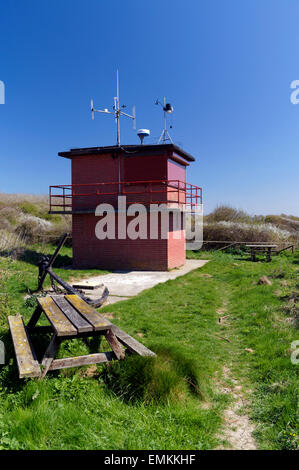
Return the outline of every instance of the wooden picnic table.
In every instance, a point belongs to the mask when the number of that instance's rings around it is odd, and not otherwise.
[[[154,356],[154,353],[105,318],[77,295],[49,295],[37,298],[38,304],[26,327],[20,315],[8,317],[11,332],[19,370],[19,377],[44,377],[48,371],[71,367],[86,365],[124,359],[125,355],[129,352],[145,356]],[[59,346],[63,340],[86,337],[93,337],[98,335],[104,335],[112,350],[110,351],[74,357],[55,359]],[[30,338],[33,333],[48,333],[52,333],[50,342],[40,362],[38,361]],[[37,326],[38,320],[43,312],[49,321],[50,326]]]
[[[271,250],[277,248],[277,245],[273,244],[246,244],[245,246],[250,249],[251,255],[251,261],[256,261],[256,253],[257,251],[261,252],[266,252],[266,261],[269,262],[271,261]]]

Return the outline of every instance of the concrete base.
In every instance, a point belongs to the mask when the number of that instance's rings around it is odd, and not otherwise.
[[[82,280],[82,282],[78,281],[75,283],[82,286],[88,281],[88,285],[97,285],[104,284],[109,290],[109,295],[107,304],[111,304],[121,300],[125,300],[138,294],[144,290],[152,287],[159,283],[162,283],[177,278],[205,265],[209,260],[187,260],[185,265],[180,268],[169,271],[161,271],[157,272],[149,271],[116,271],[109,274],[97,276]],[[88,292],[88,297],[96,299],[101,296],[103,288],[101,287]]]

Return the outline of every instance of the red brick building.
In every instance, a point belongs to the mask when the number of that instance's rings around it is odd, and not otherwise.
[[[59,152],[60,156],[71,160],[72,170],[72,185],[50,186],[50,213],[72,213],[73,261],[75,267],[86,268],[166,270],[183,265],[185,261],[185,234],[183,226],[179,234],[174,222],[174,211],[179,211],[183,219],[182,210],[187,202],[192,205],[201,203],[201,188],[186,183],[186,168],[195,159],[173,143],[161,145],[134,145],[72,149],[67,152]],[[126,204],[141,203],[147,208],[147,237],[143,239],[138,238],[133,240],[118,230],[118,219],[123,216],[118,210],[118,195],[126,196]],[[102,216],[95,216],[95,208],[102,203],[110,204],[116,210],[115,239],[98,239],[95,232],[96,225]],[[150,236],[150,208],[153,204],[165,204],[169,213],[169,226],[167,239],[161,235],[161,214],[158,215],[158,233],[154,238]],[[127,227],[135,216],[126,216]]]

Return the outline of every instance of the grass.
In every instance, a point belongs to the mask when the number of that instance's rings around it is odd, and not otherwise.
[[[0,299],[1,322],[0,335],[6,346],[6,365],[0,369],[0,449],[214,449],[220,444],[224,410],[231,402],[231,395],[222,393],[220,384],[225,382],[223,367],[228,367],[250,397],[249,414],[256,424],[255,436],[259,447],[265,449],[294,449],[298,446],[296,425],[298,377],[298,367],[290,362],[290,343],[298,338],[298,330],[285,311],[289,296],[298,290],[299,257],[290,255],[275,257],[272,263],[252,263],[238,254],[210,253],[188,253],[191,258],[210,258],[211,262],[187,275],[154,287],[129,300],[107,306],[101,311],[113,314],[113,322],[157,352],[157,359],[132,357],[124,362],[98,366],[92,373],[86,368],[66,370],[49,374],[44,381],[30,380],[18,381],[16,366],[5,318],[7,314],[22,313],[27,321],[33,310],[33,304],[23,302],[28,287],[32,290],[36,285],[37,270],[34,264],[37,247],[23,255],[23,260],[0,257]],[[70,264],[70,248],[64,247],[56,271],[65,279],[90,273],[60,269],[62,265]],[[63,344],[60,355],[85,354],[92,345],[73,340]],[[219,323],[217,310],[226,306],[229,317],[223,324]],[[261,275],[266,275],[273,281],[271,286],[258,285],[257,281]]]
[[[41,195],[7,194],[0,193],[0,252],[9,251],[29,244],[50,242],[51,243],[56,243],[64,232],[71,232],[71,219],[69,215],[55,214],[49,214],[49,202],[47,196]]]
[[[294,256],[287,254],[278,256],[270,263],[261,262],[257,263],[245,262],[243,256],[237,261],[235,256],[226,255],[226,267],[220,271],[215,263],[209,264],[209,272],[219,279],[226,286],[227,298],[227,309],[230,315],[229,320],[222,328],[224,335],[228,332],[231,343],[229,348],[231,352],[229,365],[240,380],[244,383],[247,390],[252,390],[251,399],[250,416],[257,424],[255,436],[261,449],[298,449],[298,367],[290,362],[290,347],[292,342],[299,339],[296,317],[287,317],[285,313],[285,307],[288,297],[299,291],[298,276],[299,270],[299,258],[298,253]],[[267,275],[272,280],[272,286],[258,285],[256,281],[263,275]],[[254,353],[249,353],[244,349],[251,349]]]

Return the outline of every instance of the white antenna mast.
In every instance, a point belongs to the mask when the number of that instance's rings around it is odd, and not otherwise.
[[[133,128],[135,131],[136,127],[136,119],[135,106],[133,106],[132,115],[128,114],[123,111],[124,108],[126,108],[126,105],[122,105],[120,108],[119,99],[119,74],[117,69],[117,95],[118,96],[114,97],[114,102],[113,111],[110,111],[106,108],[102,110],[94,108],[93,100],[91,100],[91,107],[92,119],[94,119],[94,113],[96,112],[108,114],[114,114],[117,127],[117,145],[120,146],[120,116],[125,116],[130,118],[133,122]]]
[[[158,144],[162,141],[164,144],[168,139],[172,144],[173,142],[167,129],[167,114],[171,114],[174,110],[174,108],[169,104],[171,103],[166,103],[166,99],[164,96],[164,104],[163,104],[157,99],[155,103],[156,105],[160,105],[162,107],[164,115],[164,127],[162,132],[158,141]]]

